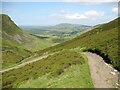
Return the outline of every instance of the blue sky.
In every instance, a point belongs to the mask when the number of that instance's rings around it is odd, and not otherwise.
[[[37,2],[3,2],[2,5],[2,13],[9,15],[12,19],[17,25],[32,25],[36,26],[41,25],[39,26],[48,25],[55,25],[61,23],[71,23],[76,24],[91,25],[95,25],[107,22],[112,20],[118,17],[117,11],[118,7],[118,4],[116,3],[92,3],[72,2]]]

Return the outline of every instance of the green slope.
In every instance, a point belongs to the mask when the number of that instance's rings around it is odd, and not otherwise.
[[[47,75],[45,75],[37,79],[31,79],[23,83],[18,87],[21,88],[92,88],[94,87],[92,83],[92,81],[90,77],[89,66],[88,68],[87,62],[86,64],[80,65],[73,65],[69,68],[68,68],[60,75],[56,77],[48,78],[47,79]]]
[[[11,70],[4,73],[3,74],[2,81],[3,79],[3,88],[14,88],[18,87],[27,88],[45,88],[50,86],[53,85],[51,88],[60,87],[75,87],[73,88],[80,87],[84,88],[89,87],[93,87],[92,81],[91,79],[89,70],[86,58],[85,58],[78,52],[73,51],[75,50],[62,50],[62,51],[55,53],[46,58],[30,64],[20,68]],[[59,79],[60,79],[64,80],[60,84]],[[68,77],[66,78],[62,78],[66,76],[67,73]],[[30,82],[31,83],[30,87],[29,84],[26,82]],[[35,81],[37,83],[34,83],[34,79]],[[55,85],[56,83],[57,85],[57,86]],[[73,74],[74,72],[74,76]],[[50,84],[47,84],[48,83]]]
[[[52,45],[52,42],[48,42],[47,40],[39,39],[27,33],[22,31],[11,19],[8,15],[2,14],[1,13],[0,17],[2,17],[2,20],[0,21],[0,25],[2,25],[0,29],[1,29],[0,32],[1,30],[0,34],[2,35],[2,41],[0,45],[1,45],[0,47],[2,47],[3,61],[3,66],[2,64],[3,68],[5,68],[11,66],[20,62],[31,55],[32,53],[30,52],[35,52],[35,51],[43,49]]]
[[[2,23],[2,31],[1,29],[2,33],[2,40],[1,44],[2,46],[2,50],[3,60],[2,58],[3,62],[3,66],[2,64],[3,68],[4,68],[12,64],[18,63],[19,62],[26,57],[28,57],[30,53],[29,51],[24,49],[22,45],[28,42],[28,40],[30,40],[29,36],[27,39],[26,37],[27,35],[21,31],[22,30],[18,27],[17,26],[10,18],[9,16],[3,14],[1,15],[0,16],[1,18],[2,16],[2,21],[0,23]]]
[[[120,70],[120,62],[118,56],[118,20],[120,20],[120,18],[118,18],[108,23],[101,25],[98,27],[94,28],[94,29],[83,34],[71,40],[66,42],[53,47],[48,48],[42,51],[37,52],[40,54],[47,51],[53,51],[51,52],[57,51],[68,48],[73,48],[77,47],[84,48],[85,52],[86,50],[95,52],[106,58],[110,60],[110,64],[111,62],[112,64],[116,69]]]

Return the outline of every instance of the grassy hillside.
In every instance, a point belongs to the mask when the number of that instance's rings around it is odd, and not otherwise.
[[[77,47],[84,48],[84,51],[90,51],[95,52],[102,56],[110,62],[116,69],[120,70],[120,62],[118,56],[118,27],[119,29],[118,25],[118,21],[120,18],[118,18],[110,22],[99,26],[90,31],[87,32],[71,40],[61,44],[57,45],[54,47],[48,48],[42,51],[37,52],[40,54],[47,51],[53,51],[51,52],[57,51],[68,48],[73,48]]]
[[[24,49],[22,45],[26,43],[30,40],[31,40],[28,36],[27,38],[27,34],[23,33],[19,27],[17,27],[17,26],[7,15],[1,14],[3,15],[0,15],[1,18],[2,16],[2,21],[0,23],[2,23],[2,29],[1,27],[2,31],[1,29],[2,33],[2,43],[1,41],[2,45],[1,43],[2,47],[3,61],[3,68],[4,68],[12,64],[14,64],[18,62],[19,62],[26,57],[27,57],[31,54],[30,53],[29,51]]]
[[[67,78],[62,82],[66,83],[66,87],[71,87],[71,84],[73,84],[75,85],[72,87],[93,87],[93,85],[91,81],[89,69],[88,67],[86,58],[83,57],[80,53],[73,50],[63,50],[59,52],[46,58],[36,62],[30,64],[25,66],[18,69],[11,70],[7,72],[3,73],[3,88],[11,88],[19,87],[24,87],[23,85],[26,83],[26,87],[30,87],[27,84],[31,79],[33,80],[38,79],[39,84],[42,81],[37,78],[40,78],[45,77],[46,79],[39,87],[46,87],[41,85],[47,85],[46,82],[48,80],[54,80],[58,78],[61,78],[61,76],[65,76],[65,74],[68,74],[69,77],[71,77],[71,79]],[[75,74],[80,73],[75,77],[73,76],[73,74],[72,70]],[[74,71],[78,67],[80,68],[76,71],[80,71],[78,72]],[[62,84],[58,84],[58,87],[61,87]],[[67,85],[67,81],[71,81],[68,83]],[[76,86],[74,83],[78,84]],[[55,82],[59,83],[58,81]],[[49,86],[48,84],[47,88]],[[73,79],[76,78],[75,80]],[[55,87],[57,86],[52,86]],[[79,66],[76,66],[77,65]]]
[[[89,70],[89,68],[87,64],[88,63],[81,65],[73,65],[69,68],[68,68],[64,71],[65,72],[56,77],[48,78],[47,79],[47,74],[37,79],[31,79],[23,83],[18,87],[21,88],[37,88],[35,87],[40,88],[92,88],[94,87],[91,81]]]
[[[43,49],[52,45],[52,42],[48,42],[47,40],[40,39],[33,36],[27,33],[22,31],[11,19],[8,15],[2,14],[1,13],[0,17],[2,17],[2,20],[0,22],[1,24],[0,25],[2,25],[0,29],[3,29],[1,30],[0,31],[0,33],[2,37],[2,42],[0,42],[0,47],[2,48],[3,58],[3,68],[6,68],[10,66],[20,62],[31,55],[32,53],[32,52]]]

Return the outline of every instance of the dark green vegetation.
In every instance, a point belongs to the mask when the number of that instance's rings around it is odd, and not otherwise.
[[[3,60],[3,68],[6,68],[10,66],[20,62],[31,55],[32,53],[33,52],[37,50],[43,49],[52,45],[52,43],[47,41],[48,40],[39,39],[33,36],[28,34],[29,33],[24,32],[13,22],[9,16],[3,14],[1,15],[0,16],[1,18],[2,16],[2,20],[0,20],[0,24],[2,28],[1,27],[0,33],[2,37],[0,38],[2,38],[2,42],[0,42],[0,48],[3,48],[1,49],[0,50],[2,50]]]
[[[72,50],[63,50],[59,52],[46,58],[36,62],[30,64],[25,66],[18,69],[16,69],[3,73],[3,88],[18,87],[22,82],[25,83],[29,81],[31,79],[37,79],[39,77],[45,76],[47,74],[46,78],[51,79],[51,78],[55,78],[56,76],[56,78],[63,74],[67,68],[69,68],[74,65],[79,65],[79,67],[81,67],[80,71],[78,72],[81,73],[79,77],[77,75],[77,80],[76,84],[79,80],[78,79],[82,78],[82,82],[83,81],[80,85],[83,85],[80,87],[93,87],[90,77],[89,69],[87,65],[87,61],[80,55],[81,54]],[[82,69],[82,64],[83,66],[87,69]],[[88,76],[86,77],[84,77],[85,74]],[[83,72],[86,73],[83,75]],[[70,87],[72,86],[67,86]],[[87,72],[84,72],[85,71]]]
[[[115,68],[118,70],[120,70],[120,62],[118,56],[118,27],[119,29],[118,25],[118,21],[120,18],[118,18],[108,23],[102,25],[93,29],[93,30],[87,32],[73,39],[61,44],[57,45],[53,47],[48,48],[42,51],[37,52],[40,54],[47,51],[52,51],[50,52],[58,51],[64,49],[79,47],[82,48],[86,48],[84,49],[85,51],[90,50],[94,50],[92,51],[98,50],[102,54],[108,58],[109,58],[110,62],[113,66]]]

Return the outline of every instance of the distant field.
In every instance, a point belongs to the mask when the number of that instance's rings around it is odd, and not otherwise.
[[[80,32],[81,31],[83,31],[87,29],[91,28],[91,26],[82,25],[76,24],[62,23],[57,25],[51,26],[20,26],[21,29],[25,31],[30,33],[31,34],[43,34],[54,35],[69,34],[76,34]]]
[[[33,35],[38,37],[38,38],[46,40],[46,39],[53,43],[54,44],[56,44],[64,42],[69,40],[75,37],[81,33],[82,32],[92,27],[89,26],[81,25],[74,24],[62,23],[64,24],[60,24],[53,26],[20,26],[22,29],[23,30]]]
[[[39,38],[43,38],[42,39],[50,41],[54,44],[58,44],[69,40],[75,37],[77,35],[71,35],[67,34],[61,35],[57,35],[43,34],[33,34]],[[45,39],[45,37],[46,37],[46,38]]]

